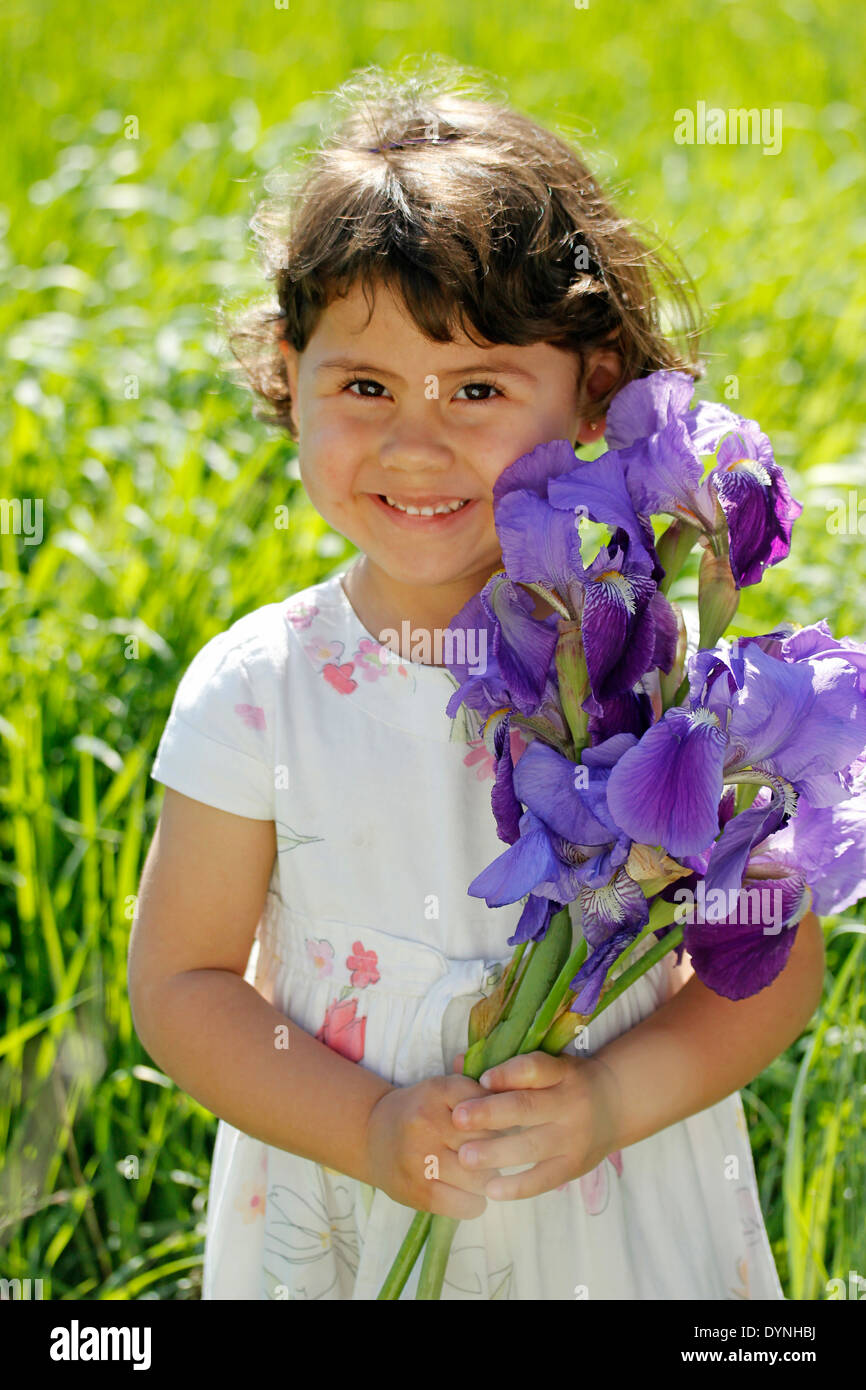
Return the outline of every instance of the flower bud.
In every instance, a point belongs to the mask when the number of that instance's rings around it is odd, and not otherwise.
[[[665,571],[665,575],[659,584],[660,591],[667,595],[671,586],[679,576],[686,561],[698,537],[698,530],[683,519],[677,517],[660,537],[656,544],[656,552]]]
[[[726,533],[722,538],[721,553],[716,553],[712,546],[708,546],[703,553],[700,566],[698,606],[700,625],[699,647],[703,649],[713,647],[726,630],[736,612],[739,602],[739,595],[730,566]]]
[[[560,702],[574,742],[575,754],[587,745],[588,714],[581,708],[590,693],[590,686],[579,621],[560,620],[555,656]]]

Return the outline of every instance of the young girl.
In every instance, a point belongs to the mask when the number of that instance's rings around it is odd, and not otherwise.
[[[598,441],[612,394],[628,381],[664,367],[700,373],[661,333],[652,277],[662,277],[688,314],[688,299],[672,270],[634,235],[569,144],[498,102],[415,78],[391,81],[373,70],[346,85],[347,115],[318,151],[285,219],[279,197],[261,205],[254,222],[276,281],[278,308],[255,309],[231,334],[250,384],[297,443],[301,477],[314,508],[360,552],[351,567],[291,596],[279,595],[203,645],[181,681],[152,772],[168,789],[144,870],[130,954],[130,990],[137,1030],[148,1051],[176,1081],[220,1117],[210,1188],[204,1274],[205,1299],[374,1299],[417,1208],[460,1218],[441,1297],[452,1299],[778,1299],[783,1297],[763,1222],[739,1090],[800,1034],[820,998],[823,945],[817,918],[803,918],[788,965],[769,989],[736,1004],[711,993],[670,952],[558,1058],[535,1052],[491,1070],[483,1086],[460,1072],[470,1007],[495,984],[523,905],[491,910],[466,887],[502,850],[490,804],[493,764],[470,712],[444,713],[455,685],[434,640],[500,564],[491,498],[501,470],[544,440]],[[401,1296],[414,1297],[420,1260]]]

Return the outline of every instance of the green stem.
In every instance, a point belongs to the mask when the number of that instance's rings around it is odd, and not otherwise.
[[[507,969],[503,985],[503,993],[506,998],[509,992],[522,957],[526,949],[528,942],[524,941],[517,946]]]
[[[429,1212],[417,1212],[405,1238],[378,1295],[376,1300],[398,1300],[409,1275],[428,1236],[433,1219],[433,1214]]]
[[[593,1013],[586,1020],[584,1028],[617,997],[682,939],[682,925],[678,925],[658,942],[614,982],[608,986],[604,995]],[[651,932],[660,929],[673,921],[678,906],[659,899],[650,910],[650,920],[646,927],[625,949],[611,966],[608,973],[620,966],[635,947]],[[557,1056],[573,1038],[573,1034],[563,1037],[562,1016],[551,1027],[539,1045],[541,1050]]]
[[[416,1300],[439,1300],[451,1246],[459,1223],[457,1219],[435,1214],[432,1220],[416,1294]]]
[[[565,963],[535,1021],[530,1027],[518,1051],[519,1054],[537,1050],[550,1027],[573,978],[585,960],[588,947],[585,939],[582,935],[577,946]]]
[[[517,984],[511,989],[498,1022],[504,1022],[509,1018],[515,1001],[519,994],[521,986],[531,963],[534,954],[539,944],[537,941],[532,941]],[[518,949],[521,954],[529,942],[524,942]]]

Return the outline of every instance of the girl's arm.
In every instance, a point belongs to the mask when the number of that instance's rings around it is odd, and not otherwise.
[[[218,1116],[247,1134],[366,1182],[366,1127],[374,1105],[392,1086],[369,1070],[344,1058],[291,1022],[243,978],[276,853],[274,822],[227,814],[167,788],[160,821],[143,870],[129,953],[129,993],[136,1031],[149,1054],[181,1087]],[[289,1047],[276,1045],[286,1029]]]
[[[732,1001],[711,991],[694,974],[671,999],[639,1024],[600,1048],[592,1058],[604,1065],[594,1069],[611,1108],[615,1138],[610,1150],[626,1147],[719,1102],[754,1079],[800,1035],[821,1000],[824,972],[824,940],[820,920],[810,911],[802,919],[785,968],[771,984],[747,999]]]

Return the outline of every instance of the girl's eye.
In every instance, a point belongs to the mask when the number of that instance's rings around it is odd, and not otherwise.
[[[356,378],[344,383],[350,389],[355,386],[362,387],[371,387],[375,389],[371,392],[364,390],[352,391],[352,393],[363,397],[376,399],[381,398],[380,394],[386,390],[380,383],[372,379],[362,379]]]
[[[456,395],[459,396],[460,391],[466,391],[472,393],[465,398],[471,401],[480,402],[487,401],[493,399],[493,395],[476,395],[475,392],[490,392],[497,396],[502,395],[502,392],[490,382],[478,381],[469,383],[459,389]]]
[[[360,378],[353,378],[343,383],[343,389],[347,389],[354,395],[369,399],[383,399],[387,393],[387,388],[374,379]],[[461,392],[469,393],[462,399],[479,403],[487,401],[503,394],[501,390],[489,382],[475,381],[462,386],[455,394],[455,399],[459,399]]]

